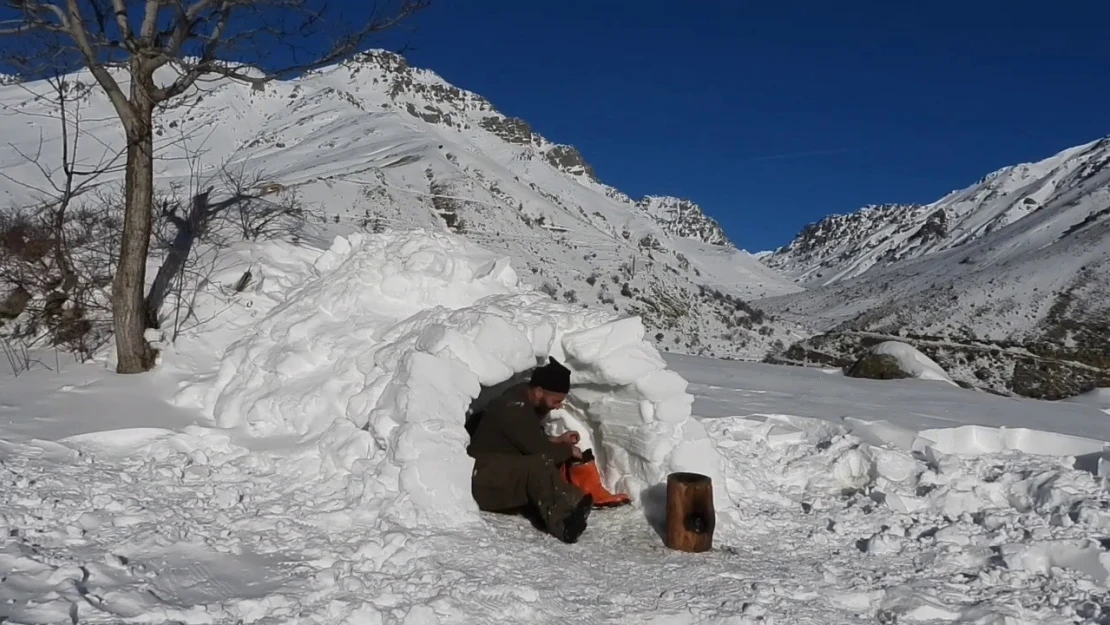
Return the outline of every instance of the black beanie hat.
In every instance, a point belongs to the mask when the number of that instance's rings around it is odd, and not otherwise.
[[[567,394],[570,389],[570,370],[550,356],[549,363],[541,367],[536,368],[533,373],[530,381],[531,386],[537,386],[551,392]]]

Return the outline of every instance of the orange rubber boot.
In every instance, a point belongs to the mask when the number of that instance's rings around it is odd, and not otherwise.
[[[613,507],[625,505],[631,502],[629,495],[622,493],[611,493],[605,487],[602,481],[599,470],[590,451],[587,451],[586,458],[582,461],[576,463],[572,461],[565,464],[563,468],[564,479],[592,496],[594,501],[594,507]]]

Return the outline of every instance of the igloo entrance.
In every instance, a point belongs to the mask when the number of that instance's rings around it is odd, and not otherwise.
[[[588,407],[580,404],[575,395],[568,394],[567,400],[561,407],[542,417],[529,411],[521,418],[527,421],[520,424],[526,428],[543,431],[545,436],[557,436],[568,431],[574,431],[579,438],[575,446],[582,455],[582,459],[559,467],[565,479],[592,494],[599,505],[621,505],[629,500],[627,493],[615,493],[610,479],[608,484],[602,475],[608,462],[603,448],[594,449],[594,441],[598,439],[598,432],[590,426],[592,419],[583,416]],[[469,439],[472,443],[482,421],[486,416],[490,404],[506,394],[518,397],[529,387],[530,380],[534,378],[537,368],[533,367],[517,373],[502,383],[482,388],[466,412],[465,427]],[[599,477],[604,484],[599,489],[598,482]],[[601,387],[593,389],[605,392]]]
[[[621,367],[621,362],[610,359],[604,367],[592,366],[576,355],[575,345],[588,344],[590,330],[563,336],[564,351],[561,362],[572,370],[572,387],[563,408],[552,412],[543,422],[548,435],[557,435],[568,430],[577,431],[581,437],[578,448],[592,452],[606,488],[613,492],[626,492],[636,505],[657,510],[644,509],[650,521],[662,514],[660,497],[668,472],[695,470],[713,476],[719,476],[718,455],[700,423],[690,417],[692,397],[685,392],[686,383],[680,376],[662,367],[628,383],[618,384],[607,381],[615,379],[623,381],[616,373]],[[482,386],[466,412],[465,421],[468,437],[485,407],[498,396],[517,385],[527,383],[536,367],[529,367],[496,384]],[[732,504],[722,483],[718,498],[722,509]],[[613,324],[639,323],[639,319],[627,319]],[[637,358],[631,358],[623,364],[638,364]],[[601,327],[596,330],[612,332],[613,328]],[[537,356],[537,365],[546,360]]]

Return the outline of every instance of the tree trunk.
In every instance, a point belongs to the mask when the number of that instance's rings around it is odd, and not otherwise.
[[[711,550],[715,524],[715,513],[711,478],[695,473],[680,472],[669,474],[667,482],[666,546],[672,549],[688,552],[701,552]]]
[[[113,320],[117,354],[117,373],[141,373],[154,367],[155,353],[144,337],[145,326],[144,303],[145,276],[152,222],[153,198],[153,104],[149,96],[153,84],[149,75],[145,75],[134,61],[131,74],[130,101],[136,115],[131,124],[125,124],[127,139],[127,155],[125,181],[125,212],[119,261],[113,286]]]

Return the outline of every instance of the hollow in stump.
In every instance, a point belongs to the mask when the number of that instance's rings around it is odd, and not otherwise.
[[[703,552],[711,549],[715,522],[715,513],[711,478],[701,474],[686,472],[678,472],[668,475],[667,493],[666,546],[672,549],[688,552]]]

